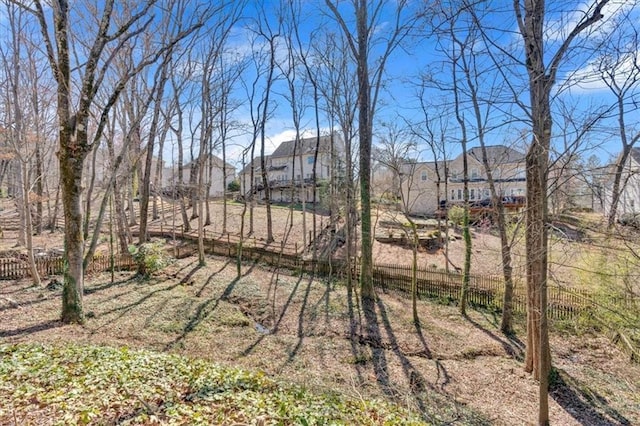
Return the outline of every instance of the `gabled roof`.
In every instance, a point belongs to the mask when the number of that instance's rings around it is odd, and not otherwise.
[[[316,149],[316,144],[318,144],[318,152],[331,152],[331,135],[320,136],[319,145],[318,142],[317,137],[314,136],[309,138],[299,139],[297,145],[295,140],[282,142],[271,155],[272,158],[292,157],[295,149],[295,156],[302,155],[314,154]],[[334,137],[334,143],[337,143],[337,137]]]
[[[260,170],[261,166],[261,157],[255,157],[250,163],[246,164],[244,168],[239,172],[240,175],[247,174],[249,174],[253,165],[254,170]],[[266,155],[264,156],[265,166],[268,168],[270,165],[270,155]]]
[[[640,165],[640,147],[635,147],[631,149],[630,155],[636,163]]]
[[[435,172],[437,167],[437,174],[441,182],[443,182],[445,177],[445,172],[452,160],[445,161],[441,160],[439,161],[433,161],[411,162],[403,163],[401,166],[401,173],[405,175],[411,175],[415,173],[423,167],[427,167]]]
[[[493,145],[491,146],[486,146],[487,160],[490,165],[507,164],[525,162],[525,154],[503,145]],[[481,163],[483,162],[482,149],[481,147],[473,147],[468,152],[469,156],[474,158]]]
[[[213,166],[222,169],[223,163],[222,159],[215,155],[214,156],[213,154],[212,159]],[[183,168],[191,168],[192,166],[197,160],[194,160],[184,165]],[[228,163],[226,163],[226,168],[230,170],[232,169],[235,170],[235,166],[232,165]],[[208,154],[205,154],[205,160],[208,156]]]

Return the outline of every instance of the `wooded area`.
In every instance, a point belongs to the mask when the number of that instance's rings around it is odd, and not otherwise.
[[[413,176],[417,164],[426,159],[434,165],[438,189],[430,195],[445,212],[438,236],[446,257],[452,208],[449,182],[462,181],[460,225],[466,249],[458,300],[461,314],[466,315],[466,304],[480,301],[470,270],[472,247],[470,211],[479,174],[469,169],[467,152],[478,146],[487,188],[483,200],[494,208],[490,221],[501,241],[502,289],[490,291],[502,295],[500,328],[507,336],[513,332],[512,313],[520,310],[521,296],[515,282],[527,279],[527,334],[525,368],[540,384],[539,424],[548,424],[547,395],[552,368],[547,323],[547,308],[559,301],[549,297],[549,231],[555,215],[579,206],[577,192],[587,191],[606,217],[608,237],[620,239],[631,276],[640,268],[640,252],[618,232],[617,221],[640,201],[621,194],[637,182],[629,165],[640,134],[637,112],[640,75],[637,3],[594,0],[589,2],[527,1],[473,3],[463,0],[427,3],[404,1],[283,1],[270,5],[252,1],[190,2],[171,0],[53,2],[2,0],[0,16],[0,195],[12,197],[19,215],[18,245],[25,247],[30,278],[40,287],[43,270],[34,254],[33,238],[64,223],[63,323],[84,323],[84,275],[95,263],[96,248],[108,234],[111,252],[125,253],[148,242],[169,198],[175,203],[170,228],[188,233],[196,226],[198,263],[205,265],[207,250],[215,251],[213,240],[207,240],[207,227],[217,220],[238,241],[221,249],[236,257],[239,277],[243,260],[256,254],[249,241],[255,233],[255,206],[265,206],[266,245],[281,243],[281,262],[287,243],[296,256],[304,248],[313,261],[326,261],[337,247],[345,245],[347,268],[358,258],[358,289],[364,308],[374,306],[377,267],[373,261],[373,202],[388,202],[410,222],[402,225],[413,250],[409,289],[413,297],[414,323],[419,323],[415,303],[426,282],[417,266],[418,232],[409,196],[402,191],[428,175]],[[525,154],[526,208],[515,220],[504,212],[505,196],[497,185],[504,180],[489,153],[494,140],[523,150]],[[301,240],[275,240],[272,210],[275,189],[289,194],[288,212],[302,211]],[[270,163],[275,125],[292,134],[291,164]],[[523,277],[512,276],[514,237],[522,227],[526,236],[526,272]],[[234,197],[243,205],[237,230],[227,227],[229,199]],[[377,166],[389,173],[393,189],[377,191],[375,182]],[[225,210],[221,217],[213,217],[209,208],[214,185]],[[321,137],[329,137],[329,164],[320,164]],[[302,140],[310,135],[316,142],[314,151],[302,153]],[[453,152],[462,152],[462,170],[450,169]],[[276,185],[269,173],[278,167],[289,175]],[[320,210],[327,212],[329,225],[317,227]],[[620,155],[602,160],[595,153],[620,151]],[[599,86],[590,102],[584,101],[595,81]],[[287,234],[294,225],[291,218],[281,231]],[[629,285],[628,292],[637,296],[637,286]],[[604,87],[609,96],[597,96]]]

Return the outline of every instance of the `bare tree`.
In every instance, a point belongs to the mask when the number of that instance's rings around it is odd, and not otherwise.
[[[411,32],[421,14],[415,11],[409,11],[409,1],[402,0],[395,2],[392,8],[389,30],[379,25],[382,13],[389,4],[382,0],[370,4],[365,0],[353,0],[350,4],[355,21],[355,29],[350,28],[347,23],[351,18],[338,8],[337,3],[330,0],[325,0],[326,5],[337,22],[348,44],[350,54],[357,67],[358,93],[359,174],[360,184],[361,218],[361,273],[360,277],[361,295],[362,299],[373,299],[375,295],[373,285],[373,275],[371,205],[371,154],[373,134],[373,122],[385,67],[388,60],[393,52]],[[372,46],[382,39],[381,53],[376,57],[370,57]],[[373,37],[376,31],[383,31],[385,36]]]
[[[419,197],[411,194],[411,190],[415,188],[414,181],[417,172],[417,144],[409,139],[409,128],[392,123],[383,123],[382,127],[387,131],[379,135],[379,148],[374,150],[374,158],[387,168],[392,174],[392,185],[387,189],[391,191],[391,198],[395,199],[399,196],[402,216],[397,221],[402,230],[411,242],[412,255],[411,280],[412,315],[414,324],[419,325],[419,318],[417,308],[417,275],[418,261],[417,257],[420,241],[417,225],[411,215],[413,204]],[[405,221],[409,223],[409,230],[405,225]]]
[[[16,201],[21,220],[20,235],[18,242],[24,241],[27,249],[28,263],[32,281],[37,286],[41,285],[40,277],[36,266],[33,249],[33,227],[31,209],[31,185],[29,165],[36,154],[40,143],[37,139],[38,135],[28,124],[30,116],[30,107],[24,99],[29,100],[30,96],[25,96],[29,91],[23,69],[28,68],[29,64],[23,64],[21,35],[26,29],[26,15],[23,10],[10,3],[6,3],[6,14],[12,35],[7,48],[0,46],[0,56],[7,80],[5,99],[5,121],[4,126],[7,130],[8,136],[7,140],[17,164],[16,176],[18,184]],[[36,109],[37,113],[38,105],[30,106]],[[43,179],[40,174],[35,179]]]
[[[609,229],[615,225],[624,173],[624,169],[633,148],[640,140],[640,130],[636,123],[630,123],[631,113],[637,113],[640,93],[640,37],[637,24],[629,15],[625,14],[615,21],[615,26],[623,34],[615,34],[611,37],[607,37],[602,52],[602,56],[597,59],[594,66],[601,82],[605,84],[614,96],[615,102],[614,108],[617,121],[617,131],[621,146],[621,152],[615,162],[613,174],[613,184],[611,190],[611,201],[608,207],[607,222]]]
[[[433,95],[428,89],[432,81],[432,76],[423,73],[419,78],[416,95],[417,100],[419,104],[420,118],[413,122],[407,122],[412,136],[426,145],[433,161],[436,184],[436,195],[438,203],[437,218],[439,231],[443,228],[441,219],[443,214],[447,209],[448,204],[447,200],[449,173],[449,154],[448,149],[449,141],[448,136],[449,132],[446,116],[438,114],[433,114],[432,110],[437,110],[442,107],[431,99]],[[449,256],[449,222],[445,220],[444,228],[445,232],[444,239],[444,245],[445,268],[448,273],[451,263]]]
[[[318,80],[318,86],[325,104],[324,108],[331,124],[331,134],[339,133],[344,144],[345,155],[343,176],[338,176],[334,173],[335,189],[344,194],[344,238],[346,246],[346,257],[347,269],[351,271],[353,258],[356,254],[356,226],[358,218],[356,206],[356,188],[355,177],[357,173],[357,163],[354,158],[357,149],[355,120],[357,105],[357,95],[356,74],[349,61],[342,52],[348,49],[348,44],[345,39],[329,33],[322,43],[316,42],[314,56],[315,60],[324,65]],[[347,274],[347,287],[352,290],[352,279],[351,274]],[[335,160],[333,164],[334,170],[338,169],[338,164]]]
[[[495,66],[489,60],[485,65],[481,58],[488,56],[483,46],[479,46],[480,33],[481,29],[476,26],[483,20],[477,16],[479,12],[470,8],[462,7],[448,19],[451,25],[446,35],[459,48],[459,58],[454,61],[459,68],[462,75],[458,83],[453,83],[459,88],[456,96],[457,102],[464,102],[469,104],[471,111],[468,129],[473,132],[472,137],[480,143],[481,153],[481,159],[489,188],[491,199],[491,204],[495,211],[494,217],[501,242],[501,252],[504,287],[503,305],[501,321],[501,330],[506,334],[511,334],[513,330],[512,306],[514,289],[511,254],[511,245],[507,231],[504,205],[502,201],[502,195],[497,187],[494,177],[494,172],[498,172],[500,158],[490,160],[487,150],[486,135],[492,128],[490,121],[491,117],[500,113],[498,106],[500,102],[499,98],[501,81],[494,78],[488,79],[483,76],[493,75],[491,67]],[[455,31],[456,26],[461,26],[462,31]]]
[[[94,8],[99,15],[85,28],[70,24],[75,12],[72,4],[65,0],[58,0],[46,8],[40,0],[20,5],[34,15],[38,21],[45,50],[55,80],[58,97],[57,110],[59,126],[59,156],[61,176],[62,199],[65,219],[65,257],[67,265],[64,276],[62,319],[64,323],[84,323],[82,297],[84,284],[83,267],[83,214],[81,205],[82,179],[85,158],[92,148],[89,136],[91,112],[98,90],[106,84],[106,78],[112,68],[112,61],[127,43],[133,41],[150,26],[155,17],[149,13],[155,2],[144,2],[139,6],[116,8],[114,0],[108,0],[99,8]],[[95,134],[101,134],[107,121],[109,111],[130,79],[147,66],[155,62],[176,40],[164,43],[151,54],[140,58],[132,69],[111,86],[108,100],[102,107],[96,127]],[[80,64],[74,62],[77,57],[84,58]],[[193,15],[194,21],[199,15],[197,9]]]
[[[532,141],[526,157],[527,179],[526,242],[528,307],[527,312],[527,345],[525,359],[525,370],[534,372],[534,377],[540,380],[539,410],[538,423],[542,425],[549,425],[548,393],[551,365],[547,319],[547,274],[548,252],[547,227],[548,218],[547,199],[547,188],[549,153],[552,134],[551,92],[556,82],[559,65],[578,35],[603,18],[602,9],[608,0],[593,1],[578,23],[567,33],[554,52],[548,52],[544,44],[545,0],[514,0],[513,5],[520,35],[524,45],[525,65],[528,76],[528,89],[530,97],[529,117],[531,121]]]

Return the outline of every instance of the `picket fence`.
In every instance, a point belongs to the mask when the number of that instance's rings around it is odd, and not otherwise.
[[[128,253],[114,256],[113,259],[108,255],[99,255],[94,257],[85,271],[89,274],[111,270],[112,261],[115,270],[131,270],[136,266],[132,257]],[[14,257],[9,258],[0,258],[0,280],[13,280],[31,277],[31,271],[27,260]],[[61,275],[64,269],[64,258],[61,256],[48,256],[46,257],[36,257],[35,261],[38,272],[41,277]]]
[[[242,249],[243,260],[252,261],[297,270],[301,272],[344,277],[349,272],[354,279],[359,276],[360,266],[357,261],[348,266],[345,261],[334,261],[306,260],[293,253],[263,247],[247,246]],[[418,297],[431,298],[446,303],[458,302],[463,278],[463,274],[419,267],[416,271]],[[589,291],[554,287],[550,287],[548,295],[548,316],[553,319],[570,319],[576,317],[590,307],[593,295]],[[503,304],[504,286],[502,277],[471,275],[467,302],[475,306],[500,310]],[[393,290],[411,293],[412,266],[397,264],[375,264],[373,270],[374,285],[384,291]],[[29,264],[25,259],[13,258],[0,258],[0,280],[6,280],[26,278],[30,276]],[[42,276],[62,275],[65,262],[61,256],[36,258],[37,271]],[[237,257],[238,245],[230,241],[208,240],[205,246],[207,253],[233,257]],[[520,282],[515,284],[513,298],[513,312],[518,313],[526,313],[526,290]],[[110,271],[112,259],[107,255],[95,256],[87,269],[87,273]],[[135,266],[135,262],[128,253],[115,256],[113,260],[115,270],[132,270]],[[176,247],[169,252],[179,258],[195,254],[195,244],[189,244]],[[189,236],[185,236],[185,241],[189,241]]]

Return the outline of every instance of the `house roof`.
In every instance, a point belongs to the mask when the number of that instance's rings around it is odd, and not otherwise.
[[[640,164],[640,147],[633,147],[631,150],[630,155],[636,163]]]
[[[272,158],[292,157],[295,151],[296,156],[298,155],[313,154],[316,148],[316,144],[318,144],[318,152],[331,152],[331,135],[320,136],[319,145],[318,142],[317,137],[314,137],[299,139],[297,145],[295,140],[282,142],[271,155]],[[334,138],[335,143],[338,138]]]
[[[493,145],[485,147],[487,155],[487,160],[490,165],[502,164],[519,163],[525,161],[525,155],[521,152],[503,145]],[[468,152],[469,156],[474,158],[482,164],[482,147],[473,147]]]
[[[254,170],[260,170],[261,166],[261,162],[260,157],[255,157],[250,163],[246,164],[244,168],[239,172],[240,175],[247,174],[249,174],[253,165]],[[268,168],[270,164],[270,155],[266,155],[264,156],[265,166]]]
[[[217,167],[221,169],[223,165],[223,163],[222,159],[221,159],[215,155],[213,155],[212,158],[212,162],[214,167]],[[196,160],[193,161],[188,163],[183,166],[183,168],[190,168],[194,164]],[[235,166],[232,165],[228,163],[226,163],[226,168],[235,170]],[[208,157],[208,154],[205,154],[205,158]]]

